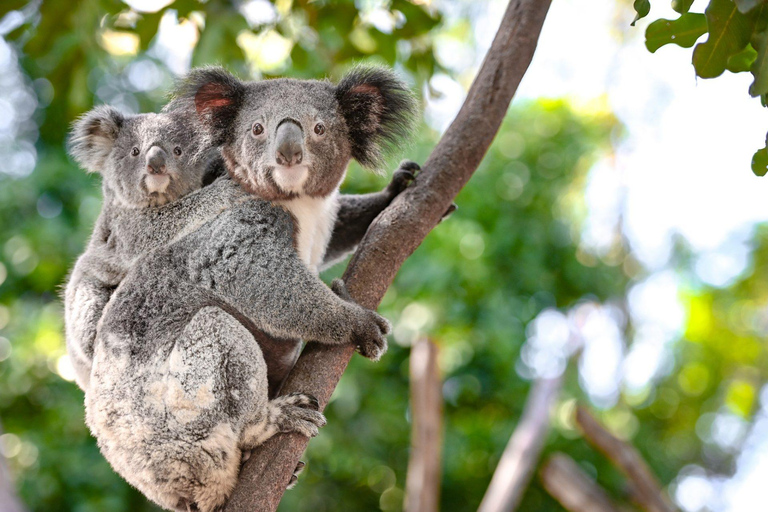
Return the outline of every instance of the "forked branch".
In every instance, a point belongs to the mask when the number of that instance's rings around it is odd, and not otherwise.
[[[437,224],[479,165],[498,130],[505,115],[512,97],[532,59],[546,14],[550,4],[550,0],[511,0],[492,45],[459,113],[427,160],[413,186],[404,192],[374,221],[343,276],[351,296],[364,307],[375,309],[403,263]],[[296,433],[276,436],[255,450],[241,473],[239,482],[227,506],[228,511],[273,511],[277,508],[291,474],[309,440]],[[353,347],[332,347],[310,342],[304,350],[284,387],[284,393],[300,391],[314,394],[324,408],[354,352]]]

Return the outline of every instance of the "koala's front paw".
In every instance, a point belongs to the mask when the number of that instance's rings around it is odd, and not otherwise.
[[[391,325],[388,320],[373,311],[360,308],[361,312],[361,316],[358,326],[353,332],[353,342],[355,343],[357,351],[363,356],[377,362],[387,349],[387,335],[391,329]]]
[[[363,356],[372,360],[376,361],[387,351],[387,342],[386,335],[391,331],[391,324],[384,317],[373,311],[364,308],[356,304],[348,292],[344,283],[341,279],[335,279],[332,284],[331,289],[342,299],[350,303],[351,309],[352,333],[351,332],[352,341],[356,346],[356,350]]]
[[[407,160],[403,160],[396,171],[394,172],[393,177],[390,183],[387,187],[387,191],[391,194],[392,198],[396,197],[398,195],[403,191],[415,180],[417,172],[420,170],[420,166],[415,162]]]

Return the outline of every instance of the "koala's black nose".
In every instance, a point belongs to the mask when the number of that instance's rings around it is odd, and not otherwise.
[[[301,163],[303,159],[303,134],[301,128],[295,121],[289,120],[285,120],[278,126],[276,134],[276,161],[279,165],[290,166]]]
[[[147,169],[148,174],[164,174],[166,171],[166,167],[167,153],[161,148],[157,146],[153,146],[146,155]]]

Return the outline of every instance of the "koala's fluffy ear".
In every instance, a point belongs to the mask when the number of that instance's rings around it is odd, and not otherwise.
[[[337,86],[335,92],[339,107],[348,127],[353,157],[363,166],[375,169],[381,165],[383,151],[394,146],[410,133],[415,115],[415,101],[406,84],[397,78],[392,70],[379,67],[358,67],[348,72]]]
[[[177,85],[173,95],[176,102],[189,108],[193,108],[202,124],[212,133],[216,146],[227,142],[232,126],[242,102],[245,92],[245,85],[234,76],[220,67],[205,67],[191,70]]]
[[[94,108],[75,122],[70,133],[68,144],[69,153],[76,162],[88,172],[101,172],[104,168],[108,157],[113,147],[125,119],[123,115],[112,107],[104,105]]]

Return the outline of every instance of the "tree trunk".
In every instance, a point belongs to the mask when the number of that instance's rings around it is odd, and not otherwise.
[[[362,306],[375,309],[404,261],[420,244],[449,208],[453,200],[477,168],[496,134],[507,111],[511,99],[532,59],[543,23],[551,0],[511,0],[492,45],[459,113],[425,163],[414,184],[397,198],[372,224],[343,277],[351,296]],[[309,440],[299,434],[291,433],[276,436],[257,448],[244,467],[237,485],[227,506],[227,511],[275,511],[294,469]],[[314,394],[324,408],[354,352],[353,346],[333,347],[309,342],[283,387],[283,393],[299,391]]]
[[[441,474],[442,416],[442,381],[440,377],[438,365],[438,346],[428,339],[422,339],[412,346],[410,357],[410,383],[412,430],[411,441],[411,450],[407,473],[404,512],[438,512],[439,506],[440,478]]]

